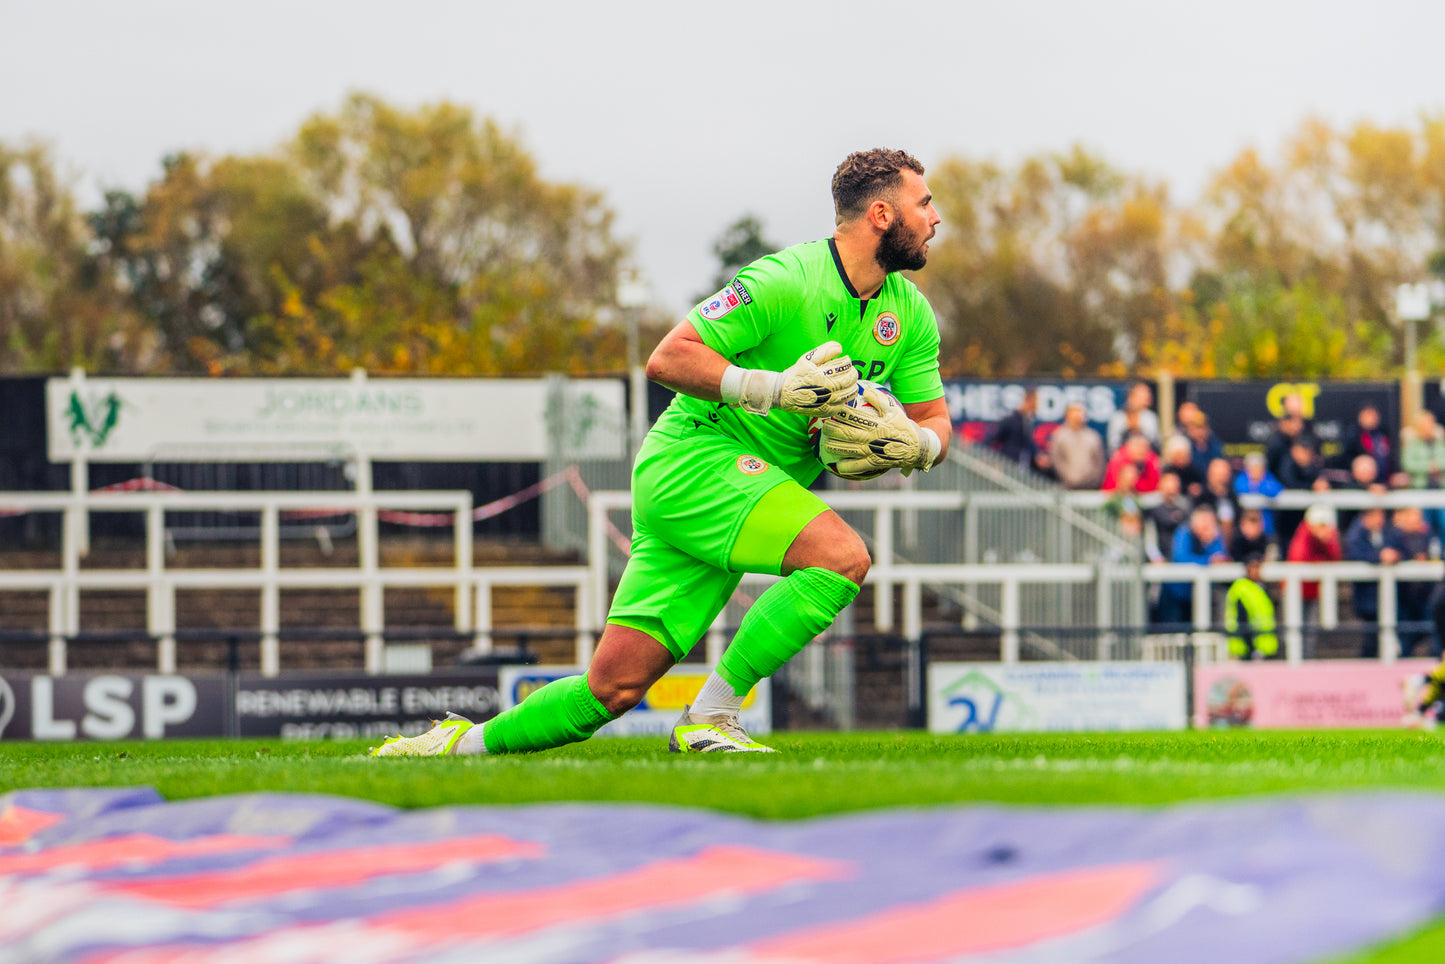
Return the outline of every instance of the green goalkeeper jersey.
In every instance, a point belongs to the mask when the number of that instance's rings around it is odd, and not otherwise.
[[[888,274],[878,294],[864,302],[848,280],[832,239],[800,244],[760,259],[740,271],[734,281],[690,312],[688,318],[706,344],[739,367],[780,371],[792,365],[806,352],[830,340],[839,342],[862,378],[885,384],[901,403],[915,403],[941,398],[943,390],[938,368],[939,334],[933,310],[914,284],[896,273]],[[658,424],[674,430],[710,426],[746,444],[758,458],[773,462],[804,485],[810,483],[822,468],[813,455],[807,431],[809,416],[775,410],[764,416],[679,393]]]

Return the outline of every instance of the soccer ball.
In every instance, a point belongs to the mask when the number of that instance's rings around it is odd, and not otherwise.
[[[815,455],[830,474],[849,481],[862,481],[876,478],[890,471],[890,467],[880,467],[859,473],[846,474],[839,470],[837,463],[841,459],[847,459],[849,455],[836,453],[830,447],[830,427],[837,424],[831,417],[810,419],[808,429]],[[859,379],[855,396],[849,402],[850,407],[876,411],[863,395],[865,388],[876,388],[896,404],[901,406],[892,395],[876,383]]]

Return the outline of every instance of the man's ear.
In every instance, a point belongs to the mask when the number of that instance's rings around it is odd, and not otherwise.
[[[890,226],[895,214],[893,207],[887,200],[880,198],[872,202],[867,209],[867,216],[871,224],[880,231],[885,231]]]

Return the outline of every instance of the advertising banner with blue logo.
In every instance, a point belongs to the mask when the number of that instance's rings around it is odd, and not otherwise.
[[[936,733],[1072,731],[1142,731],[1183,730],[1186,725],[1186,677],[1182,663],[1107,662],[953,663],[933,663],[928,669],[929,729]]]
[[[684,707],[692,702],[711,671],[711,667],[699,664],[683,664],[676,666],[651,687],[640,705],[599,730],[597,735],[624,736],[668,736]],[[573,667],[523,667],[511,666],[500,669],[501,710],[518,704],[534,691],[557,679],[583,673],[584,669]],[[746,696],[739,718],[742,726],[755,736],[771,732],[771,703],[770,680],[764,679]]]

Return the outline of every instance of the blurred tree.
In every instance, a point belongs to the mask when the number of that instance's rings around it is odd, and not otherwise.
[[[164,159],[162,176],[139,198],[113,191],[89,223],[135,308],[153,325],[168,368],[179,372],[332,374],[363,366],[380,373],[506,373],[619,368],[623,338],[606,324],[625,247],[611,236],[612,214],[593,190],[542,180],[526,151],[489,121],[476,121],[468,110],[444,103],[407,112],[357,93],[335,115],[317,114],[277,155],[210,159],[181,153]]]
[[[731,281],[740,269],[759,259],[779,250],[779,246],[763,237],[763,222],[753,214],[745,214],[726,228],[713,243],[712,250],[720,265],[714,276],[709,290],[698,295],[694,300],[700,302],[710,297]]]
[[[59,372],[77,364],[93,371],[126,372],[144,370],[152,360],[151,347],[139,319],[125,310],[121,296],[90,244],[91,240],[70,190],[59,175],[49,149],[37,143],[11,148],[0,142],[0,373]]]
[[[1096,156],[1077,146],[1067,153],[1028,158],[1010,172],[990,163],[954,158],[930,171],[929,178],[946,232],[931,254],[929,268],[917,279],[938,309],[943,337],[943,368],[950,374],[1020,375],[1030,371],[1091,372],[1108,368],[1120,352],[1132,353],[1149,320],[1160,317],[1167,306],[1166,266],[1177,231],[1164,189],[1125,176]]]
[[[1326,366],[1315,374],[1387,375],[1404,359],[1389,319],[1396,285],[1422,278],[1432,252],[1442,249],[1445,225],[1445,126],[1427,117],[1419,131],[1381,128],[1362,122],[1343,132],[1318,119],[1307,120],[1286,140],[1281,160],[1272,167],[1253,149],[1245,151],[1213,180],[1204,200],[1203,218],[1217,226],[1205,259],[1230,293],[1236,315],[1248,305],[1289,304],[1299,309],[1295,316],[1313,335],[1279,345],[1278,374],[1297,373]],[[1342,353],[1333,363],[1316,349],[1336,345]],[[1267,317],[1282,318],[1280,311],[1266,311]]]
[[[612,236],[613,215],[596,191],[542,180],[530,155],[489,120],[478,122],[467,109],[443,102],[406,113],[368,95],[355,94],[333,115],[319,114],[306,121],[286,153],[333,224],[370,247],[349,279],[310,299],[298,284],[278,313],[262,314],[251,321],[252,336],[271,339],[276,351],[265,365],[347,367],[360,364],[382,371],[485,373],[598,370],[623,367],[622,337],[607,325],[625,247]],[[285,350],[297,335],[286,328],[309,332],[305,351]]]
[[[225,158],[214,162],[180,153],[164,159],[162,175],[140,200],[122,192],[108,192],[103,207],[89,217],[92,229],[129,291],[135,307],[153,324],[168,368],[178,372],[215,374],[249,370],[268,344],[251,329],[252,319],[277,310],[284,291],[277,284],[278,273],[308,285],[313,298],[335,277],[328,269],[340,258],[345,272],[347,232],[330,230],[326,211],[287,164],[274,158]]]

